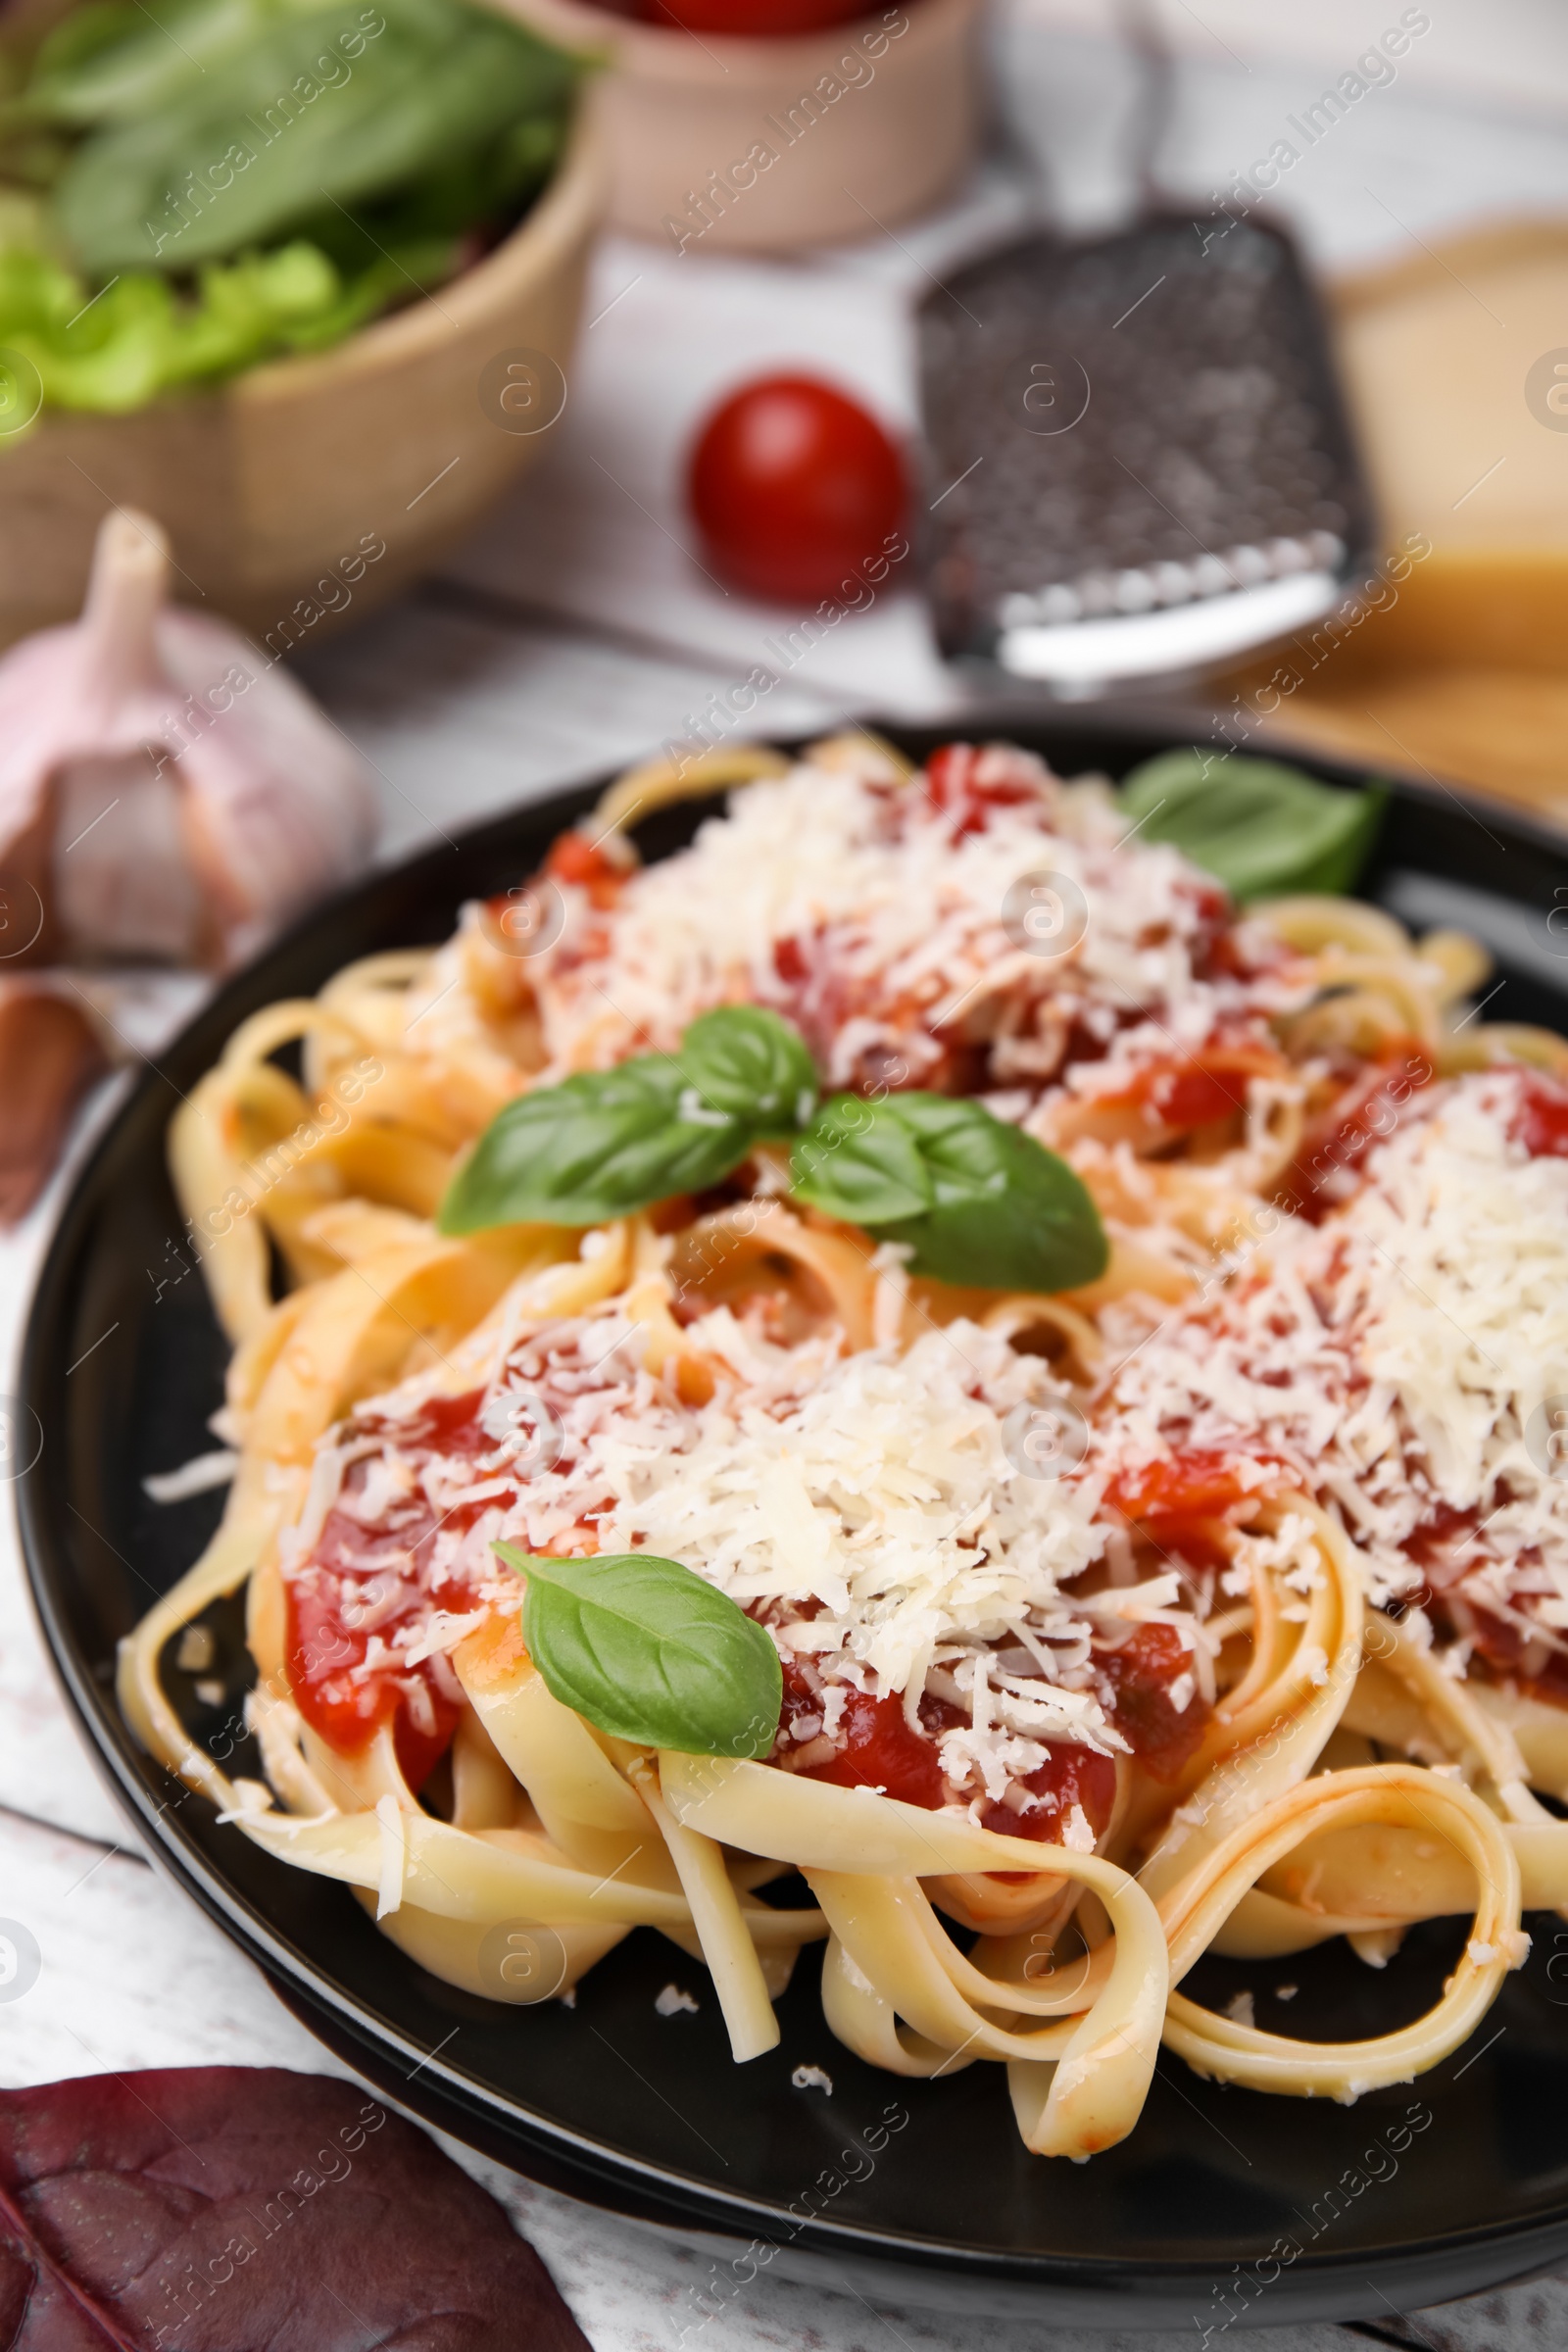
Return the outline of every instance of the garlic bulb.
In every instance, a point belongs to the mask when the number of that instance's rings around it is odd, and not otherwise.
[[[85,607],[77,623],[33,635],[0,660],[0,876],[13,903],[32,905],[37,920],[28,961],[98,961],[147,958],[226,966],[242,961],[289,917],[362,869],[372,846],[378,814],[369,775],[358,753],[284,671],[223,623],[167,604],[171,555],[162,529],[148,518],[118,510],[101,524]]]

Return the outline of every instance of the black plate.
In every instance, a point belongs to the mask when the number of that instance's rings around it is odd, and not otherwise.
[[[310,919],[230,984],[136,1085],[76,1180],[41,1277],[22,1375],[44,1449],[19,1491],[24,1552],[46,1638],[88,1740],[139,1829],[170,1869],[332,2047],[435,2125],[569,2192],[712,2245],[719,2301],[753,2272],[734,2240],[766,2239],[761,2259],[878,2298],[1127,2328],[1385,2317],[1516,2278],[1568,2252],[1568,1932],[1540,1919],[1533,1952],[1469,2044],[1433,2074],[1347,2108],[1205,2084],[1167,2053],[1131,2140],[1084,2167],[1028,2157],[1013,2131],[1001,2068],[981,2065],[941,2082],[907,2082],[863,2066],[827,2034],[809,1952],[781,2007],[781,2048],[737,2071],[703,1973],[651,1932],[638,1932],[586,1978],[575,2005],[511,2010],[454,1991],[421,1973],[374,1931],[346,1890],[274,1862],[135,1749],[115,1709],[115,1643],[195,1556],[220,1512],[216,1495],[156,1509],[139,1482],[205,1449],[225,1355],[164,1170],[165,1124],[240,1019],[271,999],[314,991],[352,956],[445,937],[464,899],[501,889],[535,864],[552,835],[593,804],[587,787],[502,818],[367,882]],[[1437,918],[1443,890],[1467,889],[1492,945],[1512,951],[1489,1014],[1568,1024],[1568,998],[1555,988],[1554,908],[1568,905],[1568,841],[1435,787],[1396,785],[1367,894]],[[1389,1971],[1374,1975],[1340,1945],[1268,1966],[1204,1961],[1190,1988],[1219,2004],[1250,1985],[1263,2025],[1318,2036],[1377,2034],[1428,2006],[1457,1946],[1457,1922],[1418,1929]],[[1043,720],[1036,710],[993,713],[987,730],[1036,746],[1066,775],[1097,767],[1114,774],[1182,737],[1172,725]],[[235,1770],[260,1769],[227,1725],[249,1676],[236,1608],[227,1626],[227,1700],[204,1711],[186,1676],[171,1673],[194,1732]],[[690,836],[690,809],[666,812],[646,830],[650,855]],[[699,1993],[699,2014],[658,2017],[654,1997],[670,1981]],[[791,2085],[802,2062],[827,2068],[834,2095]],[[921,758],[944,734],[890,727],[893,738]],[[1288,2009],[1272,1993],[1287,1981],[1300,1987]]]

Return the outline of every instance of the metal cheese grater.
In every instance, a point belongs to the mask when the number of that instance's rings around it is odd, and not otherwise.
[[[1292,239],[1279,226],[1222,214],[1191,218],[1165,207],[1121,232],[1079,244],[1043,231],[951,272],[921,306],[918,326],[931,515],[923,559],[941,645],[948,658],[992,665],[1070,697],[1121,682],[1174,679],[1237,658],[1315,619],[1339,601],[1368,556],[1373,524],[1321,313]]]

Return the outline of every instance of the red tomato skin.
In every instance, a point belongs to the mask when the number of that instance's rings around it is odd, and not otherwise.
[[[649,23],[670,25],[686,32],[705,32],[733,37],[787,38],[825,29],[864,14],[863,0],[672,0],[668,7],[661,0],[648,0],[624,13],[641,16]]]
[[[746,384],[714,410],[699,435],[690,464],[689,498],[708,565],[727,583],[764,601],[809,603],[858,597],[862,565],[894,552],[907,496],[904,460],[879,423],[855,402],[825,383],[807,376],[779,375]]]

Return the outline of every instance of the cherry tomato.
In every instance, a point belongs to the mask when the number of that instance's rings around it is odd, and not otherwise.
[[[710,567],[730,584],[764,600],[810,603],[854,592],[855,576],[869,560],[893,552],[907,494],[902,457],[883,429],[865,410],[825,383],[805,376],[781,375],[755,381],[729,397],[709,418],[695,446],[690,467],[690,500]]]
[[[679,27],[685,31],[747,37],[788,37],[827,28],[866,13],[864,0],[648,0],[634,11],[648,21]]]

